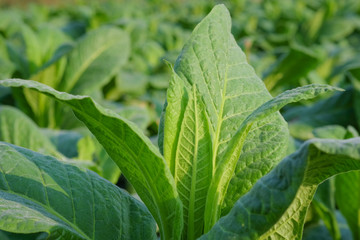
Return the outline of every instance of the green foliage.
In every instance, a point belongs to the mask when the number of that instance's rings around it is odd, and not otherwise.
[[[42,155],[16,146],[0,143],[1,154],[0,171],[0,208],[2,215],[0,222],[0,228],[10,232],[21,233],[30,233],[47,232],[49,238],[84,239],[102,239],[106,238],[117,239],[156,239],[155,230],[155,223],[152,217],[144,205],[94,173],[59,161],[51,157]]]
[[[305,142],[298,151],[287,157],[267,175],[258,181],[248,193],[237,201],[230,213],[219,221],[209,233],[202,238],[204,239],[249,239],[253,238],[258,239],[301,239],[303,225],[307,209],[315,192],[317,185],[329,177],[341,171],[359,170],[360,164],[360,155],[358,151],[360,140],[358,137],[353,139],[340,141],[334,140],[324,140],[316,139]]]
[[[348,223],[355,240],[359,234],[357,212],[348,208],[359,201],[357,194],[350,197],[345,187],[357,177],[357,172],[350,172],[324,183],[314,195],[319,184],[332,176],[352,170],[360,170],[360,140],[354,127],[357,123],[357,68],[347,66],[332,72],[336,59],[325,60],[329,49],[305,46],[326,39],[337,41],[353,31],[353,26],[335,34],[327,26],[335,19],[334,8],[340,5],[334,1],[327,1],[318,12],[312,13],[315,6],[303,7],[305,13],[293,11],[289,4],[271,3],[266,2],[264,10],[258,17],[245,15],[250,21],[244,21],[244,28],[234,28],[235,38],[231,32],[232,25],[229,12],[224,5],[218,5],[197,25],[185,44],[172,69],[164,70],[158,60],[165,55],[166,50],[175,50],[184,44],[185,34],[173,43],[171,37],[179,35],[177,27],[159,24],[156,19],[118,19],[113,26],[104,26],[88,32],[85,36],[60,46],[61,41],[45,42],[44,49],[38,44],[44,41],[40,32],[67,37],[52,28],[33,29],[28,26],[20,27],[25,45],[17,49],[16,41],[8,42],[9,59],[15,63],[18,75],[32,80],[10,79],[0,81],[0,85],[11,88],[18,105],[41,126],[62,127],[65,123],[69,128],[81,125],[72,119],[72,113],[90,130],[96,140],[86,131],[75,129],[66,132],[42,131],[24,114],[9,107],[0,107],[1,139],[58,157],[60,161],[12,145],[0,144],[4,160],[0,161],[3,185],[0,193],[7,216],[14,224],[0,223],[0,229],[5,237],[25,233],[48,233],[52,238],[62,234],[68,238],[81,239],[156,239],[155,219],[161,239],[301,239],[307,218],[313,230],[306,235],[307,240],[321,231],[337,239],[345,236],[334,200]],[[277,64],[259,67],[269,70],[263,83],[249,63],[249,59],[238,46],[236,37],[244,31],[251,37],[258,31],[277,30],[267,39],[254,43],[257,47],[271,51],[287,44],[296,32],[294,23],[265,22],[269,19],[283,18],[285,9],[291,17],[303,18],[300,32],[305,33],[299,44],[292,43],[290,49]],[[130,16],[137,14],[128,6],[121,10],[110,4],[104,13],[97,15],[89,8],[83,7],[76,13],[86,18],[90,27],[94,28],[109,18],[108,11],[117,16]],[[90,171],[83,168],[84,164],[115,184],[121,171],[140,197],[142,204]],[[290,134],[303,141],[313,137],[331,138],[335,140],[315,139],[302,143],[289,136],[288,125],[278,111],[285,106],[303,100],[310,106],[298,106],[285,109],[285,118],[290,121]],[[343,90],[322,83],[338,83],[344,87],[349,81],[353,84],[349,89],[313,104],[312,99],[322,94]],[[152,123],[153,117],[143,114],[150,109],[158,111],[163,98],[166,97],[159,125]],[[197,20],[186,17],[181,24],[185,26],[197,21],[208,5],[203,2],[202,8],[190,8]],[[22,177],[21,181],[30,186],[33,181],[38,182],[26,191],[12,189],[20,183],[13,176]],[[158,149],[145,134],[152,135],[159,130]],[[145,43],[145,28],[147,35],[161,39],[164,45],[152,40]],[[36,218],[26,219],[18,212],[19,208]],[[314,218],[305,217],[314,196],[314,203],[311,207]],[[251,53],[251,45],[245,38],[244,52]],[[73,208],[62,205],[60,195],[72,204]],[[19,130],[29,132],[26,138],[19,137]],[[136,105],[135,96],[142,96],[142,104]],[[121,100],[129,105],[110,102],[103,98],[110,100]],[[67,31],[74,33],[75,25],[68,25]],[[279,95],[273,98],[266,86]],[[168,84],[166,72],[170,70],[172,76]],[[341,79],[339,73],[348,72],[348,77]],[[186,8],[180,8],[180,14],[187,16]],[[14,32],[4,23],[4,32]],[[7,59],[7,55],[0,50],[0,58]],[[25,123],[17,130],[16,121]],[[242,11],[241,4],[232,11]],[[306,83],[312,84],[284,91]],[[113,110],[102,108],[99,103],[104,104]],[[146,105],[146,101],[154,102],[154,106]],[[41,136],[39,141],[31,142],[37,136]],[[12,155],[19,163],[10,161]],[[143,112],[135,112],[142,106]]]

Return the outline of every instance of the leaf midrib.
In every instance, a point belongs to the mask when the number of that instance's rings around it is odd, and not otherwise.
[[[194,221],[195,215],[195,199],[197,174],[198,142],[199,125],[198,114],[197,103],[196,88],[194,84],[193,91],[193,95],[194,101],[193,99],[194,109],[195,130],[194,141],[195,141],[194,150],[193,161],[192,172],[191,187],[189,203],[188,218],[188,233],[187,235],[190,240],[195,238],[195,232],[194,225],[195,219]]]

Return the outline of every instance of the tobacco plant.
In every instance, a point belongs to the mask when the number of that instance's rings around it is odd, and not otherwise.
[[[326,179],[341,172],[360,169],[360,138],[341,140],[314,139],[306,142],[293,154],[285,157],[289,138],[287,124],[278,111],[288,103],[313,98],[320,94],[341,89],[325,85],[311,85],[286,91],[274,98],[270,95],[262,81],[258,78],[231,34],[231,21],[227,9],[222,5],[217,5],[198,25],[185,45],[174,66],[160,124],[158,149],[135,124],[100,106],[89,97],[64,93],[36,81],[13,79],[0,81],[1,85],[8,87],[24,87],[44,94],[72,108],[73,112],[91,131],[136,190],[143,203],[138,201],[120,189],[88,170],[6,143],[1,143],[0,178],[0,229],[8,232],[19,233],[45,233],[39,237],[50,239],[157,239],[155,220],[162,239],[301,239],[307,209],[319,184]]]

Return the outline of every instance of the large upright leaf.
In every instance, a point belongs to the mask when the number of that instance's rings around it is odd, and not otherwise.
[[[231,193],[227,196],[228,200],[224,207],[225,213],[239,197],[246,193],[256,181],[268,172],[283,156],[287,148],[288,134],[286,124],[280,115],[276,112],[287,103],[315,97],[319,93],[332,89],[325,86],[310,86],[287,93],[259,109],[252,117],[248,118],[250,114],[261,105],[271,98],[263,83],[256,75],[253,69],[246,61],[245,55],[237,45],[230,31],[231,27],[230,17],[224,5],[218,5],[211,12],[195,29],[176,62],[172,79],[168,90],[167,101],[162,124],[164,132],[160,128],[160,146],[174,176],[176,177],[176,166],[184,164],[184,160],[177,158],[179,152],[188,157],[191,167],[196,163],[193,149],[189,148],[183,149],[181,145],[181,139],[190,135],[183,132],[183,124],[188,121],[186,114],[188,107],[192,100],[189,93],[195,88],[205,105],[204,116],[199,119],[202,125],[209,124],[209,128],[212,145],[207,161],[212,170],[212,178],[207,196],[205,213],[203,217],[205,222],[205,233],[217,221],[221,214],[221,209],[229,183],[235,169],[236,163],[238,163],[238,168],[231,185]],[[177,187],[184,182],[177,183]],[[242,148],[243,144],[247,148]]]
[[[301,239],[303,226],[306,213],[308,207],[319,183],[332,176],[347,171],[360,169],[360,137],[347,140],[333,140],[317,139],[306,141],[298,151],[287,157],[275,168],[267,175],[260,179],[250,191],[236,202],[234,207],[227,216],[220,219],[208,234],[204,235],[202,239]]]
[[[320,94],[330,91],[339,90],[341,89],[325,85],[317,85],[313,84],[286,91],[274,98],[264,103],[249,115],[241,124],[235,135],[229,142],[229,149],[221,160],[215,171],[209,190],[206,205],[205,217],[205,231],[209,230],[206,227],[211,227],[218,219],[221,213],[219,209],[224,200],[224,194],[218,194],[225,191],[226,191],[231,177],[238,159],[244,143],[249,131],[257,122],[262,120],[271,114],[279,110],[286,105],[290,103],[313,98]],[[251,171],[249,166],[242,171],[236,172],[235,178],[245,178],[254,184],[258,179],[256,175],[247,175]],[[269,169],[260,165],[253,170],[263,171],[264,176],[269,170]],[[248,190],[252,187],[249,183],[247,186],[233,187],[242,190],[241,194],[245,193],[244,189]],[[232,206],[236,200],[235,196],[228,196]],[[262,147],[255,147],[255,153],[257,151],[262,152]],[[262,161],[262,156],[257,156],[253,153],[258,161]],[[270,151],[267,148],[266,151]]]
[[[109,110],[104,109],[93,101],[90,97],[73,95],[57,91],[45,85],[34,81],[28,80],[11,79],[0,81],[0,85],[15,87],[25,87],[33,89],[46,94],[51,97],[70,106],[78,118],[86,124],[89,129],[103,146],[110,156],[119,167],[127,179],[134,187],[138,194],[150,211],[159,225],[161,236],[164,239],[179,239],[182,228],[182,205],[177,192],[174,181],[168,168],[163,158],[157,149],[136,125],[121,117]]]
[[[189,40],[185,45],[174,67],[173,79],[170,83],[168,91],[166,112],[164,118],[165,122],[164,133],[164,156],[173,173],[174,162],[182,122],[187,101],[184,88],[191,93],[190,86],[195,85],[199,96],[201,96],[205,106],[205,114],[208,120],[210,135],[212,139],[212,151],[211,155],[212,175],[214,175],[216,167],[226,152],[229,145],[228,143],[235,134],[242,122],[252,111],[271,98],[262,81],[258,78],[250,65],[246,62],[246,58],[231,34],[231,21],[227,9],[222,5],[217,5],[210,13],[194,30]],[[285,122],[277,112],[259,125],[257,129],[251,130],[250,134],[246,144],[250,143],[256,145],[266,144],[272,137],[273,141],[281,142],[279,153],[286,149],[287,131]],[[271,128],[278,129],[270,133],[268,138],[260,137],[262,130]],[[268,155],[269,167],[283,156]],[[218,195],[225,195],[226,189],[223,189]],[[243,152],[252,151],[249,147]]]
[[[128,35],[122,30],[111,27],[102,27],[88,33],[84,38],[79,41],[70,54],[68,62],[68,66],[61,86],[59,90],[70,92],[77,94],[88,94],[106,84],[114,74],[118,71],[120,66],[126,62],[130,51],[130,41]]]
[[[155,229],[155,223],[152,217],[144,205],[116,186],[101,178],[93,172],[63,163],[51,157],[42,155],[20,147],[0,143],[0,153],[1,157],[0,166],[0,229],[10,232],[21,233],[32,233],[45,232],[49,234],[47,239],[130,239],[157,239]]]

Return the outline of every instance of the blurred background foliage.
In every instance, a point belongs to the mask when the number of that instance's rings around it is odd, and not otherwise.
[[[60,91],[92,96],[98,102],[137,124],[156,145],[159,121],[173,65],[183,46],[196,24],[218,3],[224,3],[231,13],[233,24],[232,31],[236,40],[247,56],[248,60],[273,96],[285,90],[313,83],[324,83],[340,87],[347,90],[330,96],[289,106],[281,112],[288,122],[290,130],[289,153],[296,150],[301,142],[315,137],[344,139],[359,136],[360,122],[360,0],[242,0],[226,1],[192,0],[162,1],[158,0],[100,1],[0,0],[0,79],[13,78],[30,79],[44,83]],[[102,147],[74,116],[69,109],[29,90],[17,90],[0,87],[0,140],[55,156],[64,161],[89,168],[114,183],[133,191]],[[309,212],[303,239],[360,239],[360,176],[357,171],[338,176],[320,186]]]

